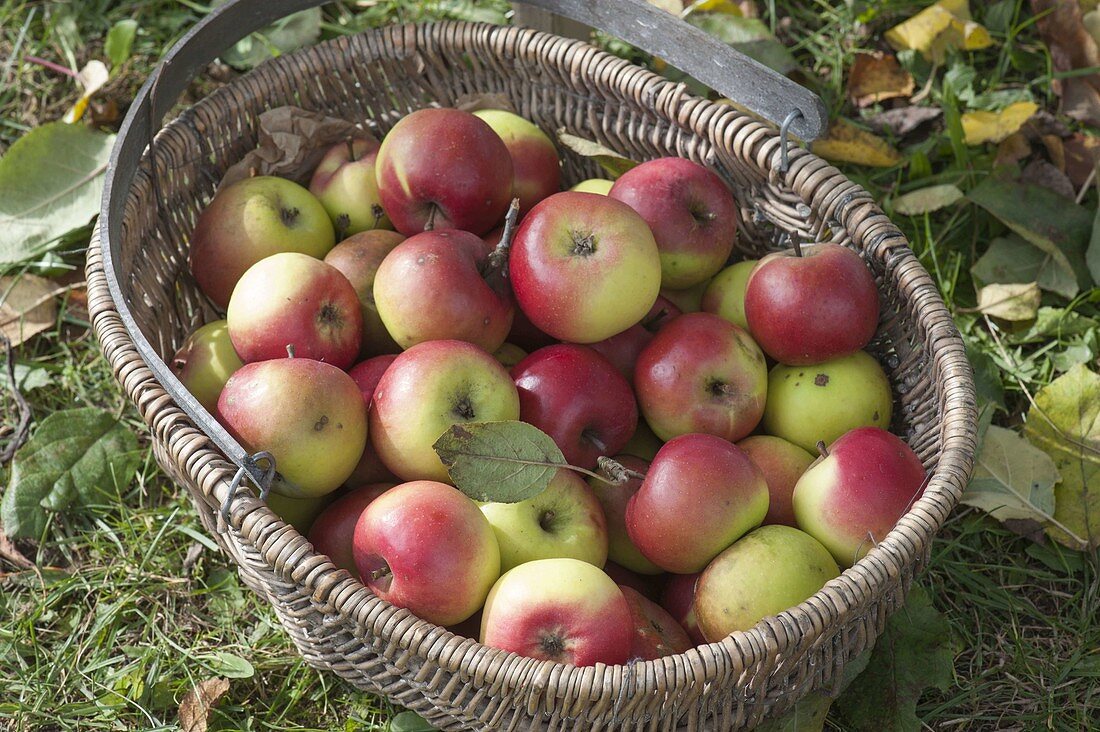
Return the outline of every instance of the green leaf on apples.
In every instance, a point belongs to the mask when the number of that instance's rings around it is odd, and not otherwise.
[[[617,178],[632,168],[638,166],[638,162],[631,160],[620,155],[616,152],[596,142],[567,133],[564,129],[558,129],[557,136],[560,144],[569,150],[583,157],[592,159],[598,164],[613,178]]]
[[[1049,454],[1063,479],[1054,491],[1055,507],[1052,521],[1046,523],[1046,531],[1053,539],[1071,548],[1080,550],[1100,548],[1100,376],[1079,363],[1036,394],[1025,425],[1025,433],[1031,442]]]
[[[86,224],[98,212],[107,162],[115,137],[85,126],[55,122],[40,126],[20,138],[0,159],[0,269],[40,256],[55,246],[65,234]]]
[[[388,732],[433,732],[436,728],[413,711],[404,711],[393,717],[389,724]]]
[[[934,608],[928,595],[919,585],[911,588],[906,604],[888,620],[884,633],[877,641],[864,671],[836,701],[834,706],[847,723],[846,729],[856,732],[919,732],[922,724],[916,714],[916,705],[923,691],[929,687],[944,689],[951,683],[955,650],[948,622],[944,616]]]
[[[433,445],[456,487],[472,499],[484,502],[514,503],[534,497],[543,491],[559,469],[568,465],[561,451],[550,437],[533,425],[517,421],[454,424]]]
[[[1049,455],[1012,430],[996,426],[988,426],[977,457],[972,479],[961,498],[962,503],[980,508],[1001,521],[1012,519],[1031,519],[1043,522],[1049,521],[1055,509],[1054,485],[1061,479],[1058,470]]]
[[[115,501],[119,491],[129,483],[142,461],[135,435],[111,413],[95,408],[78,408],[55,412],[43,420],[27,443],[20,448],[12,462],[9,482],[0,507],[0,519],[9,537],[38,538],[45,528],[49,515],[75,505],[86,505],[98,500]]]

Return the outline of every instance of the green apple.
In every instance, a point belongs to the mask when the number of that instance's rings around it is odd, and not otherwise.
[[[767,400],[762,421],[764,432],[784,439],[816,455],[818,440],[829,444],[850,430],[863,426],[889,427],[892,411],[892,395],[889,381],[879,363],[865,351],[858,352],[817,365],[801,366],[776,365],[768,376]]]
[[[614,181],[596,178],[581,181],[569,189],[572,191],[592,193],[603,195],[607,195],[610,191],[614,184]]]
[[[714,313],[746,330],[748,326],[744,310],[744,296],[749,277],[758,260],[743,260],[727,267],[714,276],[704,292],[701,303],[701,310]]]
[[[493,527],[500,550],[502,572],[529,561],[568,556],[602,568],[608,553],[608,533],[603,511],[595,496],[583,480],[570,470],[560,469],[543,492],[529,499],[513,503],[481,503],[480,508]]]
[[[772,525],[759,528],[743,537],[712,560],[703,572],[696,585],[694,608],[702,634],[709,642],[716,642],[736,631],[748,630],[765,617],[777,614],[805,600],[821,589],[828,581],[839,575],[839,568],[827,549],[811,536],[797,529],[781,525]]]
[[[201,326],[189,336],[170,362],[171,369],[184,386],[207,411],[212,413],[216,410],[218,398],[230,376],[244,364],[232,346],[226,320],[216,320]]]
[[[514,344],[505,342],[492,354],[505,368],[510,369],[524,359],[529,354],[525,350]]]

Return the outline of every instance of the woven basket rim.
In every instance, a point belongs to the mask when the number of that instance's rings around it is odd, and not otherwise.
[[[965,369],[945,380],[941,422],[958,422],[959,433],[944,435],[936,468],[930,472],[927,490],[884,540],[857,563],[802,603],[716,642],[696,647],[682,654],[751,659],[740,666],[726,669],[726,677],[735,678],[767,655],[778,659],[796,640],[820,636],[828,626],[841,621],[846,608],[863,606],[874,599],[874,584],[861,581],[859,568],[877,564],[889,576],[920,562],[922,551],[957,502],[973,459],[976,421],[972,381]],[[844,182],[847,202],[858,200],[861,214],[885,216],[866,191],[806,149],[791,149],[789,167],[783,174],[777,171],[780,149],[777,131],[733,108],[690,95],[683,84],[673,82],[583,42],[533,30],[460,21],[400,25],[410,36],[429,28],[443,35],[470,27],[514,35],[516,40],[539,40],[559,53],[569,49],[607,56],[609,69],[631,75],[631,84],[646,82],[653,108],[677,126],[672,110],[696,104],[710,113],[700,116],[705,127],[730,132],[731,123],[739,134],[756,137],[757,164],[798,193],[805,175],[819,181]],[[598,678],[593,687],[610,685],[636,693],[657,692],[649,670],[665,664],[667,673],[674,673],[671,657],[619,666],[575,667],[550,661],[538,661],[480,644],[477,640],[454,636],[463,640],[448,657],[431,659],[440,666],[466,676],[483,676],[486,687],[518,676],[559,688],[571,685],[574,672],[593,667]],[[308,553],[296,553],[292,561],[274,564],[281,579],[305,587],[349,617],[363,619],[377,605],[393,607],[310,548]],[[102,254],[108,244],[97,222],[88,263],[89,302],[102,347],[104,332],[125,336],[125,345],[104,353],[116,371],[137,352],[132,335],[125,330],[102,267]],[[880,247],[887,250],[892,269],[908,271],[918,281],[912,289],[931,287],[934,294],[920,304],[918,319],[929,320],[950,315],[930,278],[898,229],[889,223],[870,232],[852,232],[861,248]],[[395,609],[371,629],[412,646],[448,631],[418,618],[405,609]],[[294,529],[254,498],[232,501],[229,526],[247,535],[250,525],[262,525],[266,540]],[[232,469],[224,466],[225,457],[212,446],[197,446],[191,459],[178,467],[189,474],[216,464],[224,474],[208,498],[218,503],[226,497]],[[179,407],[172,392],[150,371],[144,383],[142,400],[159,402],[159,409],[174,409],[175,428],[203,432]],[[942,335],[928,358],[967,363],[957,330],[940,326]],[[808,200],[801,192],[798,197],[814,210],[843,209],[846,201],[817,199],[816,192],[828,187],[818,184]],[[252,73],[274,73],[313,48],[268,61]],[[219,93],[229,94],[234,81],[197,103],[197,107]],[[819,619],[810,628],[794,611]],[[700,657],[690,668],[713,667]],[[488,662],[500,655],[508,659],[497,666]],[[696,684],[713,680],[710,672]],[[707,129],[693,129],[696,134],[708,134]],[[362,34],[382,32],[374,28]]]

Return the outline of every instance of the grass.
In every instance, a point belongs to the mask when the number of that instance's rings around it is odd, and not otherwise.
[[[211,718],[212,730],[384,730],[394,708],[304,664],[268,609],[237,580],[232,564],[205,535],[185,493],[166,479],[148,456],[134,481],[112,499],[73,516],[56,516],[41,542],[18,545],[37,566],[27,570],[0,558],[0,730],[178,730],[177,705],[196,682],[216,676],[232,676],[228,693]],[[972,508],[957,511],[933,546],[932,562],[923,582],[951,625],[959,649],[952,688],[926,693],[918,709],[926,729],[1092,729],[1100,711],[1100,567],[1095,556],[1034,544]],[[140,27],[133,58],[97,98],[124,106],[156,59],[204,12],[206,6],[187,0],[94,0],[79,3],[0,1],[0,75],[14,49],[76,68],[88,58],[101,57],[104,33],[120,18],[136,18]],[[881,31],[917,12],[926,3],[903,0],[870,3],[815,0],[773,0],[758,4],[781,39],[794,51],[833,113],[853,116],[842,95],[854,51],[880,47]],[[63,306],[55,327],[18,349],[19,362],[48,369],[49,383],[28,393],[37,420],[62,407],[95,405],[119,414],[144,438],[144,426],[123,399],[89,332],[78,299]],[[986,322],[964,311],[975,304],[969,266],[999,229],[975,207],[967,206],[899,221],[976,349],[995,349]],[[1050,108],[1049,61],[1023,0],[976,6],[981,21],[996,10],[998,45],[966,58],[981,74],[982,89],[1022,89]],[[911,148],[928,163],[875,170],[850,166],[846,172],[882,199],[935,182],[977,183],[992,168],[993,150],[967,147],[948,130],[930,134]],[[35,65],[15,62],[0,81],[0,152],[33,126],[59,118],[77,97],[72,80]],[[332,35],[393,19],[412,20],[473,12],[474,3],[385,0],[358,5],[348,2],[326,8],[325,33]],[[1067,345],[1057,340],[1041,348],[1009,348],[1003,359],[1008,407],[997,421],[1010,425],[1026,405],[1025,387],[1033,391],[1051,378],[1050,357]],[[941,83],[947,69],[922,69],[938,102],[952,105]],[[1082,296],[1069,307],[1092,314],[1097,297]],[[8,414],[13,402],[3,393],[0,413]],[[80,267],[80,255],[68,256],[70,267]],[[7,483],[6,466],[0,466],[0,486]]]

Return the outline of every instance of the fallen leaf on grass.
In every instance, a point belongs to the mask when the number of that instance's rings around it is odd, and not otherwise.
[[[987,30],[979,24],[972,21],[967,0],[941,0],[935,4],[923,10],[885,33],[885,38],[895,50],[916,50],[925,57],[939,62],[943,60],[949,50],[977,50],[992,45],[992,40]]]
[[[1032,147],[1025,134],[1019,131],[1009,135],[999,143],[993,164],[994,168],[1016,164],[1030,156],[1032,152]]]
[[[622,156],[599,143],[567,133],[564,129],[558,129],[557,138],[561,145],[582,157],[591,158],[605,170],[611,177],[616,178],[638,165],[638,163]]]
[[[817,155],[833,162],[846,162],[875,167],[890,167],[902,161],[901,155],[883,139],[872,134],[843,119],[837,119],[831,124],[827,135],[812,142],[812,151]]]
[[[972,479],[960,498],[962,503],[980,508],[1002,522],[1007,519],[1030,519],[1048,522],[1055,510],[1054,486],[1061,479],[1058,470],[1049,455],[1012,430],[992,425],[987,430],[977,457]]]
[[[896,56],[878,51],[871,53],[857,53],[849,73],[847,93],[850,99],[860,108],[885,100],[900,97],[908,97],[913,93],[915,86],[914,78],[899,65]]]
[[[1096,549],[1100,546],[1100,376],[1083,365],[1077,365],[1038,392],[1027,415],[1025,434],[1030,441],[1047,452],[1053,459],[1062,479],[1055,490],[1055,510],[1052,522],[1047,523],[1047,533],[1056,541],[1077,550]]]
[[[1065,163],[1065,172],[1075,187],[1079,189],[1086,184],[1100,160],[1100,137],[1076,133],[1062,141]]]
[[[894,199],[893,204],[894,211],[902,215],[918,215],[935,211],[954,204],[965,197],[962,191],[956,186],[952,184],[942,184],[924,188],[907,193]]]
[[[64,289],[45,279],[31,274],[24,274],[17,277],[9,276],[0,277],[0,332],[10,340],[13,346],[19,345],[39,333],[49,329],[54,326],[57,314],[57,305],[55,296]]]
[[[112,70],[117,70],[131,55],[133,42],[136,36],[138,25],[135,19],[122,19],[115,23],[107,33],[104,45],[104,51],[111,64]]]
[[[1015,284],[992,284],[981,288],[978,292],[978,311],[995,318],[1015,322],[1027,321],[1035,318],[1041,299],[1041,291],[1035,282]]]
[[[925,123],[938,118],[942,115],[942,109],[935,107],[928,107],[908,106],[885,111],[865,118],[864,121],[875,130],[881,132],[889,132],[898,137],[904,137]]]
[[[1081,8],[1077,0],[1031,0],[1031,7],[1036,17],[1040,36],[1049,49],[1054,73],[1083,69],[1091,69],[1100,66],[1100,48],[1086,29]],[[1088,124],[1100,127],[1100,74],[1091,73],[1052,80],[1051,87],[1061,97],[1060,112]]]
[[[1043,187],[1071,201],[1075,200],[1076,192],[1068,177],[1053,164],[1045,160],[1037,159],[1029,162],[1021,173],[1020,181],[1027,184]]]
[[[77,75],[76,78],[82,88],[82,96],[66,114],[63,119],[64,123],[73,124],[82,118],[92,96],[109,81],[109,72],[105,64],[98,60],[92,60],[85,65]]]
[[[995,112],[987,111],[972,111],[963,113],[961,118],[966,144],[977,145],[989,142],[1000,142],[1019,130],[1038,109],[1038,105],[1032,102],[1017,102]]]
[[[210,712],[228,691],[230,686],[229,680],[224,678],[214,678],[200,681],[186,694],[180,704],[178,712],[182,732],[205,732],[208,728]]]
[[[1079,290],[1073,271],[1064,260],[1056,259],[1049,253],[1040,249],[1014,233],[1007,236],[995,238],[979,259],[971,267],[970,272],[982,285],[995,284],[1036,282],[1041,289],[1054,292],[1068,299],[1075,297]]]

